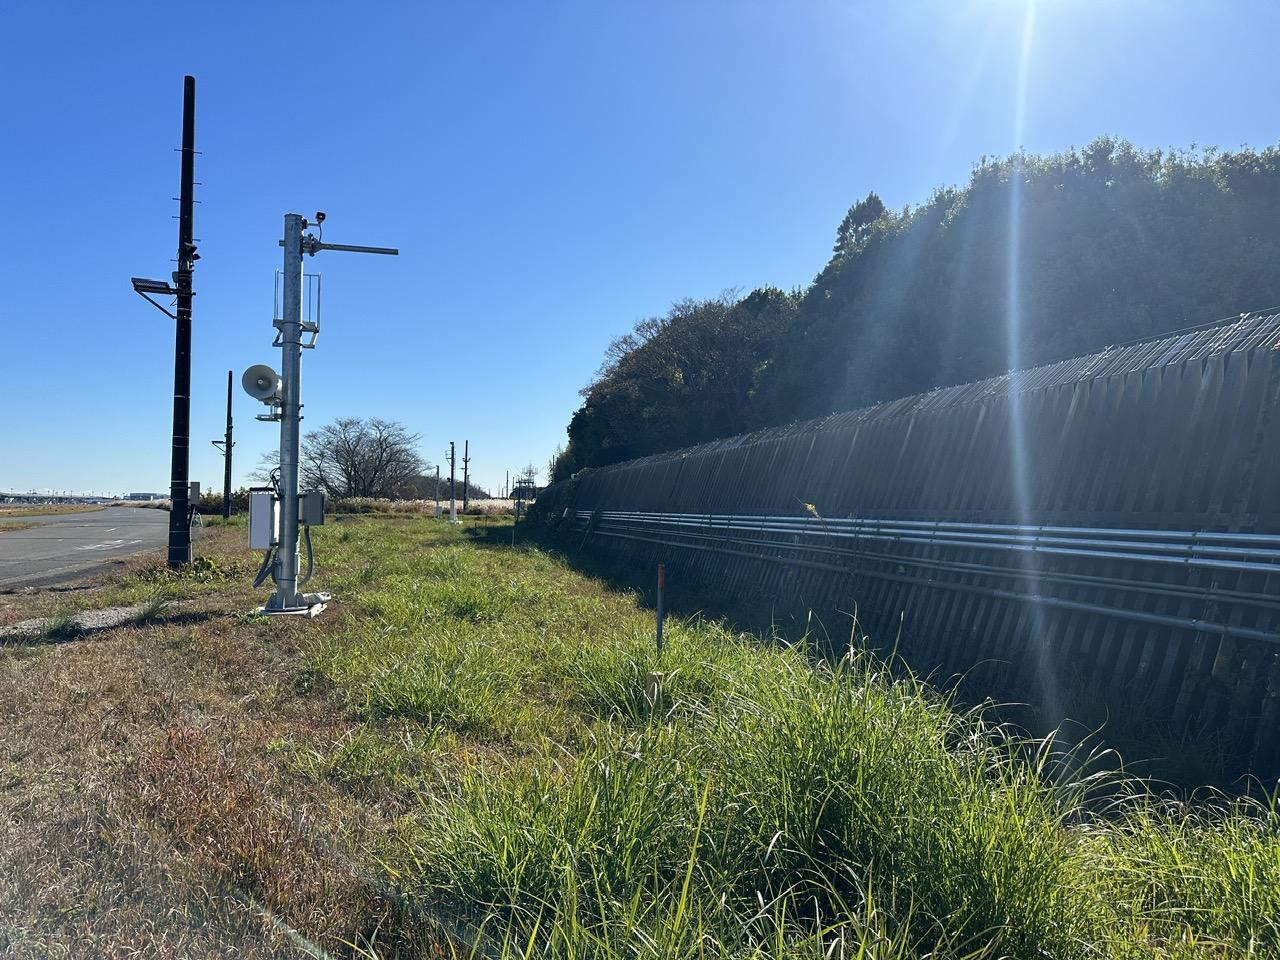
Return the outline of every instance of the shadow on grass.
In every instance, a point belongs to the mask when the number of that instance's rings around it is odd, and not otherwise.
[[[713,588],[701,582],[687,581],[668,571],[664,593],[664,605],[667,615],[674,618],[698,617],[723,624],[733,631],[792,643],[807,639],[821,652],[840,654],[847,650],[853,636],[854,620],[852,613],[811,611],[768,598],[753,599]],[[515,547],[534,547],[548,552],[573,570],[603,583],[610,589],[633,594],[644,609],[656,609],[657,585],[657,564],[644,565],[577,549],[577,543],[542,535],[531,526],[518,526],[515,532]],[[508,525],[489,528],[478,526],[463,531],[472,542],[488,548],[512,549],[512,527]]]
[[[1061,677],[1067,715],[1049,716],[1044,705],[1025,701],[1026,690],[1016,694],[997,682],[987,668],[1004,662],[990,659],[963,672],[926,665],[932,657],[918,658],[910,638],[890,633],[870,638],[858,631],[853,612],[812,611],[766,599],[753,600],[696,582],[684,582],[668,573],[664,601],[669,616],[681,618],[698,616],[723,623],[736,631],[785,642],[807,639],[818,656],[841,656],[853,642],[869,647],[892,673],[909,673],[940,692],[958,711],[980,706],[993,721],[1031,738],[1051,737],[1061,748],[1097,758],[1093,764],[1115,768],[1186,797],[1208,787],[1235,793],[1254,793],[1257,784],[1241,773],[1245,766],[1221,734],[1189,727],[1179,732],[1136,694],[1124,703],[1099,702],[1096,688],[1079,678]],[[645,567],[606,554],[594,555],[582,549],[577,536],[550,536],[531,526],[516,528],[514,546],[543,549],[572,569],[617,590],[632,593],[644,608],[654,609],[656,601],[656,564]],[[473,542],[488,549],[512,549],[512,528],[507,525],[497,528],[474,527],[463,532]]]

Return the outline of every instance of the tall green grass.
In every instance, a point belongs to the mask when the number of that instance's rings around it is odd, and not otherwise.
[[[470,931],[462,947],[494,955],[562,957],[986,957],[1045,958],[1280,957],[1280,814],[1275,803],[1224,800],[1190,808],[1157,798],[1139,781],[1085,776],[1043,744],[1014,737],[978,712],[959,713],[930,687],[856,649],[834,661],[696,619],[671,623],[662,657],[653,648],[650,616],[629,596],[610,592],[535,549],[505,550],[462,543],[453,531],[403,525],[346,527],[331,539],[336,561],[329,573],[349,592],[348,619],[313,651],[312,670],[342,691],[364,723],[356,755],[350,743],[314,768],[374,777],[386,765],[418,802],[385,855],[389,880],[408,903]],[[405,723],[420,725],[435,759],[416,758],[409,778],[394,753]],[[645,695],[650,672],[664,675],[660,698]]]

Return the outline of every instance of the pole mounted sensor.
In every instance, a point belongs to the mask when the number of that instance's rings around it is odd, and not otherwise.
[[[323,523],[323,494],[319,491],[299,493],[301,399],[300,394],[302,349],[315,346],[314,336],[310,343],[303,343],[303,333],[314,333],[318,326],[303,321],[304,280],[303,257],[325,250],[398,255],[398,249],[325,243],[306,231],[309,223],[299,214],[286,214],[284,220],[282,287],[282,310],[273,323],[278,332],[274,344],[281,348],[280,374],[264,363],[246,369],[242,382],[247,393],[272,409],[257,419],[280,422],[279,462],[272,487],[251,503],[250,528],[272,533],[260,536],[255,546],[267,548],[258,582],[264,581],[268,571],[275,584],[275,591],[260,613],[317,615],[332,597],[327,593],[301,593],[314,571],[309,527]],[[307,572],[300,578],[299,531],[301,526],[307,549]],[[255,502],[259,511],[270,511],[255,525],[253,514]],[[324,212],[315,213],[317,227],[325,220]]]

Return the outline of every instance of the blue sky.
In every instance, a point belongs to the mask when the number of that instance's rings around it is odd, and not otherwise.
[[[476,480],[496,486],[506,469],[545,464],[610,340],[677,299],[760,285],[804,286],[823,265],[843,211],[872,188],[893,207],[926,199],[936,186],[962,183],[980,155],[1065,149],[1111,133],[1144,147],[1268,145],[1280,139],[1273,43],[1280,34],[1280,4],[1159,0],[1040,0],[1028,52],[1023,130],[1016,117],[1026,0],[743,2],[606,3],[8,4],[0,14],[0,383],[0,486],[166,491],[172,384],[172,323],[129,291],[129,276],[167,276],[174,249],[182,74],[198,77],[198,189],[192,478],[220,486],[221,458],[208,441],[221,436],[226,370],[270,361],[272,287],[284,212],[327,211],[326,240],[400,246],[398,260],[324,252],[307,266],[323,273],[323,336],[304,360],[305,428],[345,414],[398,419],[423,436],[422,453],[436,462],[450,441],[470,439]],[[237,387],[237,484],[277,439]]]

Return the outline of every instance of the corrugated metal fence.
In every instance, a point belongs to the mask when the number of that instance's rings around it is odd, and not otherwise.
[[[1179,730],[1208,731],[1234,744],[1255,772],[1271,775],[1280,765],[1280,469],[1280,423],[1275,415],[1280,379],[1280,315],[1265,315],[936,391],[818,420],[739,436],[595,470],[576,481],[574,510],[585,547],[665,564],[717,587],[825,611],[853,611],[876,639],[897,638],[920,669],[964,672],[990,693],[1044,702],[1066,683],[1096,691],[1099,702],[1136,703]]]

